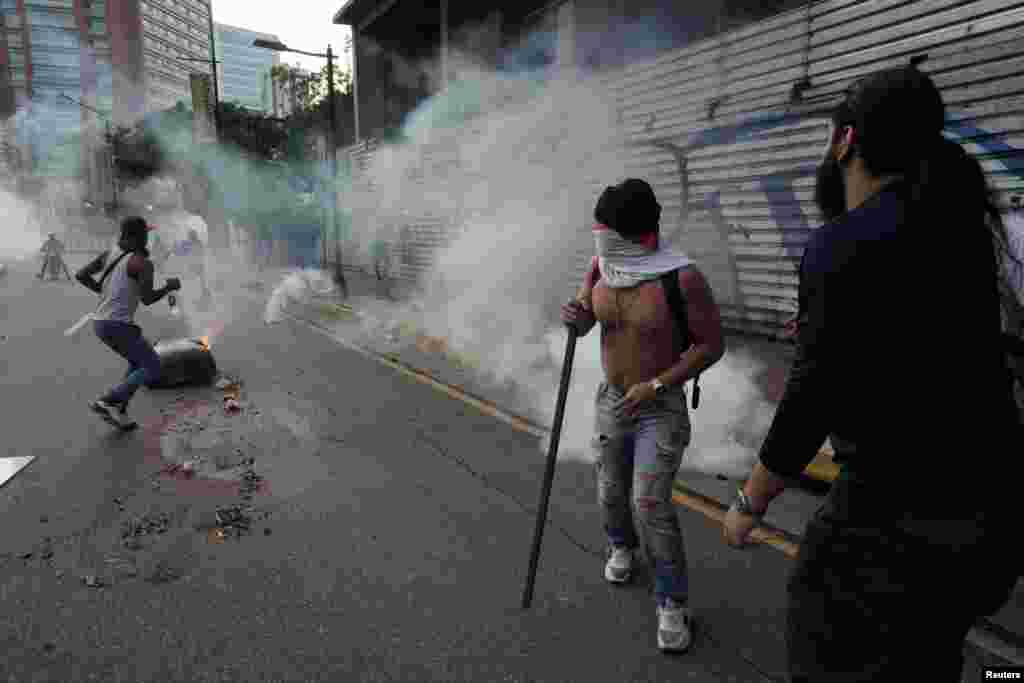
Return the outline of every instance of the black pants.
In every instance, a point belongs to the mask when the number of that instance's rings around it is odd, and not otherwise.
[[[1016,572],[992,567],[1006,552],[986,550],[983,542],[960,543],[929,539],[907,533],[899,524],[863,519],[845,513],[835,494],[808,525],[794,571],[788,583],[789,608],[787,630],[789,665],[792,683],[886,682],[902,680],[916,680],[940,683],[960,683],[963,664],[963,650],[966,633],[980,616],[993,613],[1007,600],[1016,582]]]

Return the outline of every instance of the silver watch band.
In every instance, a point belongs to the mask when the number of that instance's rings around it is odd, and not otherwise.
[[[737,497],[734,504],[736,508],[740,513],[751,516],[758,520],[763,519],[764,514],[758,514],[753,510],[751,502],[749,498],[740,487],[737,491]]]

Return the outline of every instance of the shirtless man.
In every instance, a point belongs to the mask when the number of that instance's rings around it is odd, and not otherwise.
[[[604,575],[612,583],[629,582],[638,541],[633,513],[654,570],[658,620],[657,642],[661,651],[686,651],[692,639],[687,565],[678,518],[671,499],[673,483],[692,433],[683,385],[723,357],[724,345],[720,314],[707,281],[687,257],[658,247],[660,207],[649,184],[632,178],[606,190],[595,209],[597,255],[578,295],[562,308],[562,319],[584,336],[599,321],[605,378],[597,392],[595,449],[599,500],[610,547]],[[676,271],[688,318],[685,339],[670,308],[660,277]]]

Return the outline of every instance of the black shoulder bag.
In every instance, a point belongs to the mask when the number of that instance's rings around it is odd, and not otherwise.
[[[663,274],[660,278],[669,308],[672,312],[681,333],[684,352],[693,346],[688,324],[688,318],[686,304],[678,280],[678,269]],[[698,409],[700,397],[699,373],[694,379],[692,402],[692,409]]]

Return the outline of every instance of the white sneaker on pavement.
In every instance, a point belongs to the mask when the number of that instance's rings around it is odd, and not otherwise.
[[[110,403],[101,400],[97,400],[90,404],[90,408],[105,421],[109,424],[123,430],[130,430],[137,427],[137,423],[126,415],[126,407],[128,406]]]
[[[608,582],[621,584],[626,583],[631,579],[633,553],[631,549],[615,547],[613,545],[609,551],[609,556],[605,568],[605,577]]]
[[[659,649],[665,652],[682,652],[689,648],[692,641],[692,612],[687,606],[678,604],[669,598],[664,606],[659,606],[657,610],[658,618],[658,628],[657,637]]]

